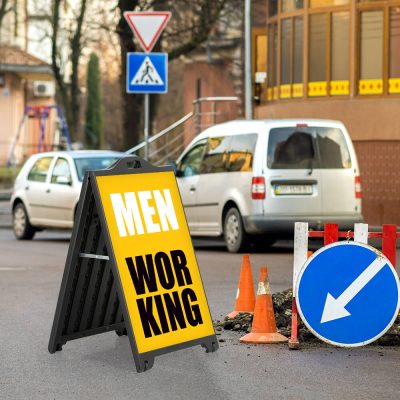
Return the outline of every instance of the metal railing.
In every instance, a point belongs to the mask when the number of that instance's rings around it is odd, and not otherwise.
[[[238,117],[238,112],[237,107],[231,111],[224,108],[218,107],[218,104],[240,101],[238,97],[228,96],[230,97],[205,97],[199,98],[193,101],[193,111],[189,113],[163,130],[151,136],[148,140],[141,143],[125,152],[129,154],[137,154],[143,156],[144,150],[148,145],[148,160],[155,165],[162,165],[169,161],[175,161],[188,143],[203,130],[210,126]]]

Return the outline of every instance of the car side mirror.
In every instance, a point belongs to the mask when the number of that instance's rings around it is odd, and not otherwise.
[[[70,185],[72,183],[70,177],[64,176],[57,176],[56,181],[57,185],[58,184]]]

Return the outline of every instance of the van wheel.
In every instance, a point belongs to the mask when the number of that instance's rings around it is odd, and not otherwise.
[[[28,240],[32,239],[36,231],[34,227],[30,224],[28,215],[26,209],[22,203],[18,203],[13,210],[13,229],[15,237],[19,240]]]
[[[235,208],[230,208],[226,214],[224,221],[224,238],[226,246],[229,252],[236,253],[244,250],[248,244],[248,237],[244,229],[242,219],[239,211]]]

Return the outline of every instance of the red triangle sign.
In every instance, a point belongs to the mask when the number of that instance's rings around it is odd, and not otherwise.
[[[124,13],[125,18],[145,52],[151,52],[161,33],[163,31],[171,16],[171,12],[131,12],[129,11]]]

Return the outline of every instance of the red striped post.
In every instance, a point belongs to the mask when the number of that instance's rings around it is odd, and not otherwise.
[[[324,246],[325,246],[338,241],[338,224],[325,224],[324,229]]]
[[[382,227],[382,252],[390,261],[396,269],[396,250],[397,230],[397,226],[393,224],[384,224]]]

